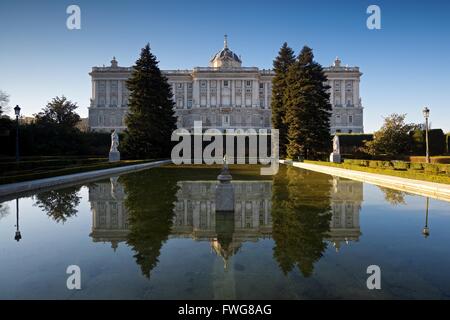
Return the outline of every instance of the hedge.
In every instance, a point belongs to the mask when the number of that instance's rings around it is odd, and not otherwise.
[[[430,168],[424,169],[424,164],[418,163],[411,163],[410,166],[415,166],[417,170],[411,168],[406,170],[402,169],[387,169],[382,166],[384,161],[370,161],[369,167],[358,165],[358,162],[349,161],[342,163],[336,163],[305,160],[306,163],[309,163],[321,165],[365,172],[374,173],[405,178],[409,179],[413,179],[438,183],[450,184],[450,177],[449,166],[440,164],[430,166],[438,166],[438,168]]]
[[[42,172],[38,172],[23,174],[12,176],[0,177],[0,184],[13,183],[23,181],[27,181],[31,180],[47,178],[56,176],[72,174],[90,171],[111,168],[124,166],[133,164],[137,164],[147,162],[150,160],[124,160],[126,161],[113,162],[111,163],[107,162],[91,165],[80,166],[60,169],[53,170]]]
[[[107,162],[107,158],[66,158],[68,159],[60,158],[55,159],[41,160],[34,160],[14,162],[0,162],[0,175],[7,175],[13,172],[25,172],[30,170],[34,170],[38,169],[43,170],[48,170],[67,167],[70,166],[78,166],[103,162]]]
[[[421,171],[425,173],[436,175],[446,175],[450,177],[450,164],[421,163],[417,163],[401,161],[394,160],[394,161],[363,160],[357,159],[345,159],[344,164],[356,166],[372,168],[393,170],[404,171]]]
[[[443,155],[446,151],[446,138],[444,134],[442,129],[431,129],[428,134],[429,140],[429,151],[430,155]],[[426,134],[424,130],[415,130],[410,132],[410,136],[412,140],[412,150],[414,154],[425,154],[426,148],[426,141],[425,134]]]

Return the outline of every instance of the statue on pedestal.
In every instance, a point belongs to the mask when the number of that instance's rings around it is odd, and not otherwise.
[[[336,133],[333,139],[333,151],[330,155],[330,162],[336,163],[340,163],[341,161],[340,148],[339,137]]]
[[[117,133],[116,130],[112,130],[114,131],[111,134],[111,146],[109,154],[109,162],[113,162],[120,161],[120,153],[118,150],[119,142],[119,138]]]
[[[216,205],[216,212],[234,212],[234,188],[231,183],[232,177],[229,171],[226,155],[223,158],[223,166],[221,172],[217,178],[219,182],[216,187],[215,203]]]

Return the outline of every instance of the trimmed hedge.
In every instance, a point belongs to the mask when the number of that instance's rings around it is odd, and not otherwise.
[[[420,171],[428,174],[437,175],[445,175],[450,177],[450,164],[423,163],[419,163],[400,161],[396,160],[392,161],[364,160],[352,159],[345,159],[344,164],[355,166],[373,168],[378,169],[382,169],[402,171]]]
[[[405,178],[409,179],[413,179],[438,183],[450,184],[450,176],[449,165],[444,165],[440,164],[438,165],[430,164],[432,165],[425,170],[422,163],[411,163],[411,168],[406,170],[402,169],[388,169],[383,166],[383,161],[370,161],[369,166],[362,166],[355,162],[349,161],[342,163],[336,163],[305,160],[305,163],[309,163],[333,167],[335,167],[364,172],[374,173]],[[412,169],[413,165],[418,170]]]
[[[336,133],[339,138],[340,149],[341,153],[345,154],[346,153],[351,154],[358,153],[360,148],[364,146],[365,142],[373,140],[373,134],[353,133]]]
[[[444,134],[442,129],[432,129],[428,131],[429,143],[429,149],[430,155],[443,155],[446,151],[446,138]],[[425,154],[426,145],[425,130],[415,130],[410,132],[410,136],[412,140],[412,150],[414,154]]]
[[[59,169],[53,170],[49,170],[42,172],[38,172],[23,174],[12,176],[0,177],[0,184],[14,183],[16,182],[47,178],[56,176],[72,174],[97,170],[118,167],[147,162],[150,160],[123,160],[125,161],[113,162],[106,162],[88,165]]]
[[[28,171],[37,169],[42,170],[48,170],[67,167],[72,166],[79,166],[98,163],[105,162],[107,161],[107,158],[67,158],[55,158],[57,159],[39,160],[24,161],[14,162],[0,162],[0,175],[10,175],[14,172],[19,172],[24,173]]]

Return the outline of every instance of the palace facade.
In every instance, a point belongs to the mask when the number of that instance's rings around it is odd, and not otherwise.
[[[224,47],[211,58],[208,67],[196,67],[191,70],[162,70],[172,88],[178,128],[192,129],[195,121],[202,121],[203,128],[232,129],[249,128],[258,129],[271,127],[271,113],[270,106],[274,71],[261,69],[254,67],[244,67],[239,56],[229,49],[227,39],[225,35]],[[125,116],[128,110],[128,99],[129,93],[126,86],[126,82],[132,71],[132,67],[120,67],[114,57],[110,66],[93,67],[90,73],[92,84],[92,95],[89,110],[89,126],[92,131],[104,131],[109,132],[115,129],[120,131],[125,129]],[[333,109],[331,119],[331,133],[340,132],[363,133],[363,109],[359,92],[360,78],[362,74],[357,67],[342,66],[340,61],[337,57],[332,66],[324,68],[330,87],[330,99]]]

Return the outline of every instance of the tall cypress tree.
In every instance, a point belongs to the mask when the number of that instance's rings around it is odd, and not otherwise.
[[[279,130],[279,150],[280,158],[284,158],[286,156],[287,134],[287,125],[284,123],[285,111],[283,100],[287,85],[286,79],[289,68],[295,61],[295,56],[294,51],[290,48],[286,42],[285,42],[279,51],[278,55],[273,62],[273,68],[275,75],[272,81],[272,99],[271,103],[272,115],[272,127]]]
[[[328,152],[331,145],[330,126],[330,116],[332,108],[330,103],[328,90],[330,87],[326,84],[327,78],[324,73],[322,66],[314,61],[313,53],[311,48],[305,46],[296,60],[289,70],[287,80],[288,86],[284,97],[284,101],[286,110],[286,116],[285,120],[288,128],[288,139],[287,154],[290,159],[297,159],[300,155],[306,159],[311,158],[317,158],[320,153]]]
[[[171,90],[166,77],[161,72],[158,66],[158,62],[155,56],[151,53],[149,43],[141,51],[140,57],[135,64],[131,76],[127,82],[127,87],[130,92],[129,103],[129,110],[126,120],[127,129],[123,145],[123,149],[128,157],[136,159],[169,157],[171,152],[171,135],[176,126],[176,119],[174,115],[174,105]]]

